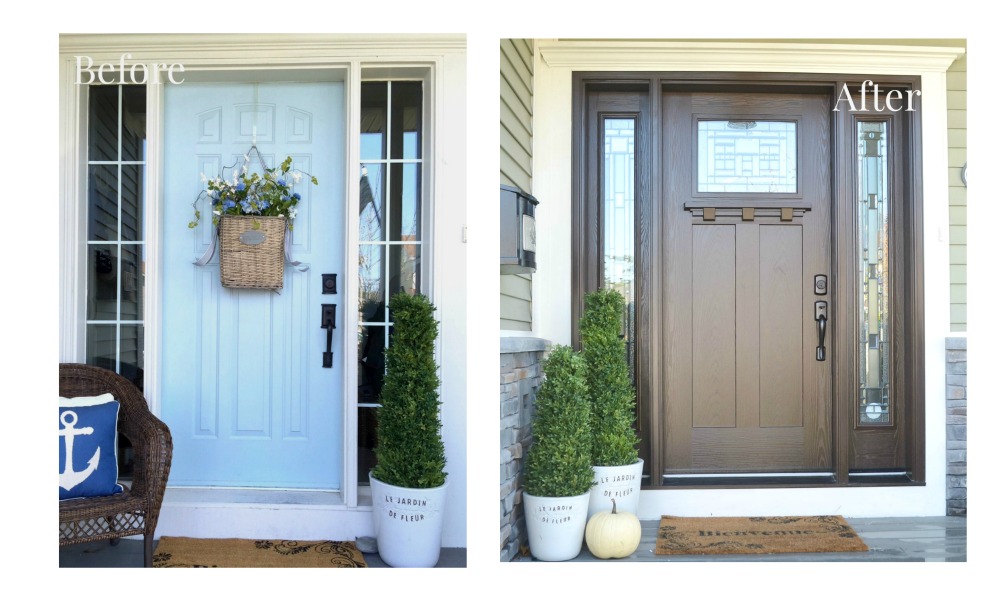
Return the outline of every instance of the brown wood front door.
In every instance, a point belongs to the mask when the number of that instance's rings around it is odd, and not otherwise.
[[[828,303],[827,315],[833,315],[833,295],[820,293],[830,288],[831,258],[830,100],[827,95],[682,92],[665,92],[662,98],[662,182],[661,253],[653,268],[661,270],[660,296],[651,303],[660,314],[663,365],[659,416],[662,441],[657,450],[664,475],[799,472],[830,472],[832,464],[832,323],[825,324],[825,360],[817,360],[820,324],[816,317],[816,301]],[[817,290],[816,275],[828,278],[824,290]]]

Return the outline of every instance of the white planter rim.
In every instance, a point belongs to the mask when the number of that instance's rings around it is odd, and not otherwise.
[[[369,472],[369,478],[371,481],[375,481],[383,485],[391,487],[409,490],[428,491],[434,491],[446,488],[448,484],[448,480],[446,476],[444,484],[436,487],[422,488],[408,487],[390,483],[376,478],[370,470]]]

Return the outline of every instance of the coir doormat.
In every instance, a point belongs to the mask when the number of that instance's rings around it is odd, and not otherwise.
[[[214,567],[225,568],[248,567],[291,567],[362,568],[367,567],[363,555],[353,542],[276,540],[220,539],[204,539],[166,536],[160,538],[153,555],[153,567]]]
[[[868,552],[868,547],[846,521],[840,516],[758,517],[724,517],[698,518],[662,516],[659,524],[655,550],[656,555],[716,554],[824,553],[831,552]]]

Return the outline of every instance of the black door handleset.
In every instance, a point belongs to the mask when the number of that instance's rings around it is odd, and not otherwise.
[[[321,321],[321,328],[326,329],[326,349],[323,353],[323,368],[333,368],[333,354],[332,349],[333,331],[336,327],[336,304],[329,304],[325,303],[320,305],[322,310]],[[336,278],[336,274],[322,274],[322,294],[337,294]]]

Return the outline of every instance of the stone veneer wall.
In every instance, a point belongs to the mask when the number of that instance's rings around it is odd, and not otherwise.
[[[500,549],[501,561],[510,561],[518,558],[521,547],[527,547],[527,534],[521,499],[523,452],[531,443],[531,422],[534,412],[535,395],[542,378],[541,362],[550,345],[549,341],[537,338],[517,337],[500,337]]]
[[[946,341],[946,367],[947,413],[946,421],[947,435],[947,516],[967,516],[967,339],[963,337],[948,337]]]

